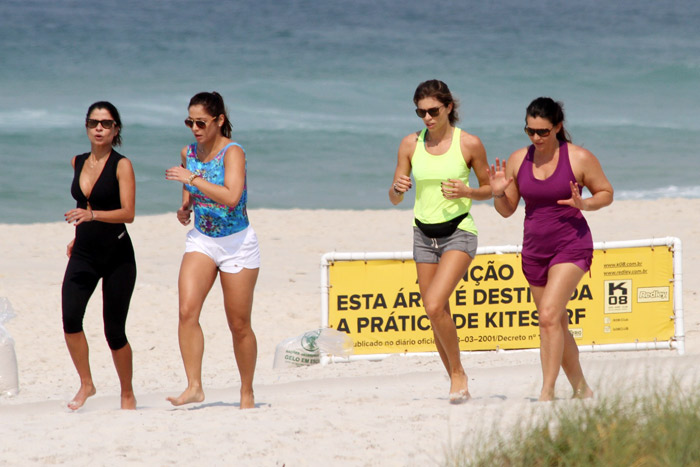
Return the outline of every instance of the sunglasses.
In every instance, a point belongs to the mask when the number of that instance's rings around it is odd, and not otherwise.
[[[98,124],[101,124],[104,129],[110,129],[114,126],[116,125],[116,121],[109,119],[102,120],[92,119],[86,119],[86,126],[89,128],[96,128]]]
[[[532,137],[536,134],[541,137],[545,137],[549,136],[550,133],[553,128],[547,129],[533,129],[526,126],[524,129],[528,136]]]
[[[188,118],[184,120],[184,122],[187,127],[191,128],[195,125],[200,129],[205,129],[208,124],[212,121],[216,120],[216,118],[214,118],[209,122],[208,122],[201,120],[194,120],[190,118]]]
[[[415,110],[416,113],[419,118],[423,118],[428,114],[432,117],[436,117],[439,115],[440,109],[445,106],[443,105],[444,106],[435,107],[427,109],[423,109],[417,108]]]

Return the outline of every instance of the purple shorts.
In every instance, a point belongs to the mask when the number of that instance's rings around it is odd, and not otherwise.
[[[589,270],[592,263],[593,253],[593,249],[578,249],[576,250],[565,250],[548,257],[540,257],[522,256],[522,269],[526,279],[530,285],[537,286],[545,286],[547,282],[547,278],[549,270],[553,265],[564,263],[573,263],[585,272]]]

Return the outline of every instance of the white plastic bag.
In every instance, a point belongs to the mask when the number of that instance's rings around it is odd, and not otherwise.
[[[0,395],[15,395],[19,392],[17,363],[14,345],[14,341],[3,325],[3,324],[11,319],[15,316],[14,312],[9,300],[4,297],[0,297]]]
[[[328,354],[342,356],[347,356],[352,353],[353,347],[353,341],[346,333],[328,328],[322,328],[315,330],[309,331],[301,335],[286,339],[277,345],[273,364],[273,368],[295,367],[312,365],[320,363],[322,355]]]
[[[337,356],[346,357],[353,353],[354,342],[348,334],[331,328],[323,328],[319,330],[319,336],[317,337],[316,342],[322,354],[328,354]]]

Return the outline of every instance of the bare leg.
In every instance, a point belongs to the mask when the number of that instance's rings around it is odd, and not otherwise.
[[[573,338],[568,331],[568,316],[566,310],[566,306],[576,287],[585,272],[573,263],[562,263],[551,267],[548,274],[547,284],[543,287],[531,286],[532,291],[539,315],[540,341],[540,358],[542,367],[543,383],[539,401],[550,401],[554,399],[556,381],[559,369],[563,367],[575,391],[583,391],[581,395],[591,396],[586,393],[591,390],[587,388],[578,357],[578,348]]]
[[[225,307],[228,324],[232,334],[234,352],[241,380],[240,399],[240,409],[255,408],[253,381],[257,357],[257,341],[251,325],[251,318],[254,290],[258,275],[260,269],[244,269],[234,274],[221,272],[220,275],[224,296]]]
[[[125,409],[132,410],[136,409],[136,401],[132,385],[133,366],[132,359],[132,352],[129,342],[125,346],[120,349],[112,351],[112,356],[120,382],[121,388],[121,409]]]
[[[83,406],[86,400],[90,397],[96,394],[96,389],[93,383],[89,362],[89,349],[85,335],[83,331],[76,333],[64,333],[66,343],[73,362],[79,375],[81,384],[79,389],[75,396],[68,404],[69,409],[76,410]]]
[[[217,268],[213,261],[206,255],[196,252],[191,252],[184,255],[181,266],[178,284],[179,292],[179,317],[178,334],[180,349],[185,369],[188,386],[178,397],[166,397],[174,406],[203,401],[205,397],[202,386],[201,373],[204,344],[203,332],[199,323],[199,319],[204,301],[213,284],[217,274]]]
[[[448,300],[454,289],[466,271],[472,259],[469,255],[460,251],[452,250],[444,253],[437,265],[426,263],[417,263],[418,280],[424,306],[427,314],[430,319],[438,351],[450,377],[451,382],[450,393],[451,402],[465,402],[469,397],[467,376],[461,363],[458,337],[455,324],[450,314]]]
[[[568,330],[568,326],[569,322],[568,315],[565,314],[562,319],[562,327],[565,331],[564,338],[565,338],[562,362],[562,367],[573,389],[573,398],[577,398],[584,399],[593,397],[594,394],[586,382],[580,363],[579,356],[579,350],[575,340]]]
[[[418,273],[419,287],[422,296],[426,296],[430,284],[434,277],[438,267],[438,263],[416,263],[417,268],[420,272]],[[431,326],[434,338],[434,342],[444,367],[449,375],[450,373],[450,365],[448,357],[433,327]],[[445,312],[450,314],[449,303],[447,303],[445,307]]]

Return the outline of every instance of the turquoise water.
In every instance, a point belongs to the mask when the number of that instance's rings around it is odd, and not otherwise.
[[[437,11],[432,3],[416,1],[289,1],[188,2],[177,0],[153,2],[122,1],[107,5],[76,1],[6,0],[0,4],[0,164],[0,222],[25,223],[59,220],[74,203],[68,192],[72,177],[71,156],[90,150],[83,126],[86,108],[95,100],[111,100],[120,110],[124,126],[121,152],[132,159],[137,177],[137,214],[174,212],[179,203],[179,185],[164,180],[164,169],[178,162],[180,148],[192,139],[183,122],[189,98],[198,91],[217,90],[225,97],[234,126],[234,136],[248,151],[250,208],[389,208],[386,192],[391,183],[399,139],[422,126],[413,112],[412,94],[418,82],[435,77],[446,81],[461,102],[461,127],[481,137],[491,161],[529,143],[522,130],[524,109],[533,98],[546,94],[564,102],[571,136],[598,156],[616,191],[616,199],[700,198],[695,151],[700,145],[700,2],[689,0],[670,2],[624,0],[615,2],[583,0],[573,5],[554,1],[441,2]]]

